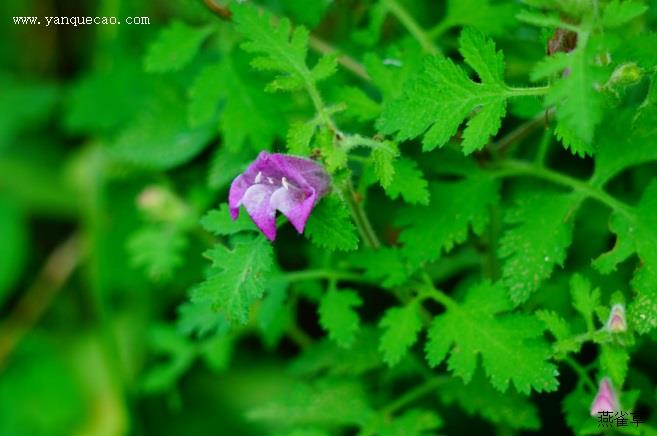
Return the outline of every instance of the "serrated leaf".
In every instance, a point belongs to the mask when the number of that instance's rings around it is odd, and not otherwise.
[[[329,337],[341,346],[345,347],[349,347],[353,344],[360,325],[360,318],[358,314],[354,309],[362,305],[362,301],[358,294],[354,291],[346,290],[331,290],[323,295],[319,308],[319,321],[321,326],[329,333]]]
[[[601,344],[599,360],[600,364],[600,372],[606,376],[610,377],[613,383],[613,385],[621,389],[624,384],[628,371],[630,356],[627,350],[623,346],[615,344]]]
[[[628,0],[621,1],[617,0],[613,0],[605,6],[602,16],[602,24],[606,27],[618,27],[623,25],[643,14],[648,10],[648,7],[640,1]]]
[[[602,119],[602,109],[603,101],[599,92],[593,87],[598,79],[598,72],[593,66],[591,50],[585,41],[578,41],[578,47],[568,54],[568,73],[551,85],[545,99],[546,106],[556,106],[556,119],[563,124],[562,131],[571,132],[571,136],[575,136],[590,146],[593,140],[596,127]]]
[[[405,356],[409,349],[417,340],[418,334],[422,327],[422,321],[419,315],[417,306],[413,303],[402,307],[395,307],[388,309],[378,325],[384,330],[381,336],[379,344],[379,349],[383,356],[383,360],[390,366],[396,365]]]
[[[495,45],[473,29],[465,29],[460,37],[461,51],[466,60],[480,76],[482,83],[476,83],[470,80],[464,70],[456,66],[449,58],[431,57],[426,59],[422,70],[406,83],[401,97],[385,104],[382,115],[377,122],[377,128],[384,134],[395,134],[399,141],[415,138],[423,134],[423,150],[428,151],[438,146],[442,147],[454,135],[461,124],[475,109],[480,110],[471,119],[464,131],[464,152],[468,154],[483,147],[498,130],[506,109],[506,99],[511,95],[501,78],[503,62],[501,53],[495,51]]]
[[[188,244],[188,240],[180,230],[172,226],[149,225],[142,228],[131,237],[128,243],[128,248],[132,262],[135,266],[144,268],[149,278],[156,282],[165,282],[171,279],[174,272],[184,263],[183,253]]]
[[[276,136],[282,134],[284,126],[283,116],[278,108],[282,103],[279,97],[261,92],[264,83],[247,74],[248,69],[242,63],[238,56],[224,57],[221,62],[205,67],[196,78],[189,92],[188,118],[190,126],[194,127],[218,121],[219,129],[223,138],[223,148],[234,154],[239,154],[247,148],[258,150],[268,149]]]
[[[566,355],[569,353],[575,353],[579,351],[580,345],[573,337],[569,323],[555,311],[547,310],[540,310],[536,312],[537,318],[543,321],[547,330],[553,335],[556,340],[552,345],[555,353],[561,355]]]
[[[471,380],[477,366],[477,356],[481,354],[483,367],[493,386],[504,393],[511,381],[520,393],[530,394],[531,389],[538,391],[554,391],[557,387],[557,367],[548,361],[551,354],[550,347],[540,339],[543,329],[542,323],[535,317],[527,314],[502,314],[511,310],[512,306],[506,295],[506,290],[499,282],[495,284],[484,282],[469,289],[463,303],[450,306],[444,314],[435,317],[429,330],[429,336],[426,346],[427,360],[431,366],[437,366],[450,353],[447,363],[448,368],[467,383]]]
[[[356,233],[356,229],[350,218],[349,212],[340,199],[330,196],[320,201],[311,214],[306,226],[304,234],[317,246],[333,251],[348,251],[355,250],[358,246],[358,237]]]
[[[426,261],[432,261],[438,259],[442,252],[448,252],[457,244],[464,242],[467,239],[470,227],[475,234],[482,234],[489,220],[489,206],[497,203],[499,198],[497,181],[483,174],[474,173],[473,177],[456,182],[443,182],[430,184],[429,189],[432,202],[427,206],[418,206],[404,210],[395,223],[404,228],[399,238],[400,242],[404,244],[402,252],[412,265],[418,265]]]
[[[576,274],[571,278],[570,285],[572,300],[572,306],[581,314],[585,321],[588,330],[592,331],[594,327],[594,319],[593,315],[595,311],[600,304],[600,292],[599,288],[592,289],[590,281],[582,275]]]
[[[621,210],[615,211],[611,218],[612,231],[616,233],[617,240],[613,249],[596,259],[593,264],[603,272],[609,272],[615,269],[616,265],[629,257],[635,251],[640,259],[640,267],[635,271],[632,283],[636,295],[630,304],[628,312],[629,323],[641,334],[647,333],[657,327],[657,252],[655,248],[657,244],[657,181],[654,181],[646,188],[638,205],[632,212]]]
[[[509,290],[509,295],[515,304],[523,303],[538,289],[543,281],[551,276],[553,270],[556,265],[563,266],[568,248],[572,242],[573,216],[579,202],[578,198],[569,195],[546,193],[527,195],[518,201],[515,207],[508,211],[505,222],[513,227],[504,232],[500,240],[499,255],[505,259],[503,270],[503,281]]]
[[[287,134],[286,147],[290,154],[304,156],[308,156],[310,153],[310,144],[317,127],[315,122],[296,122],[291,124]]]
[[[251,305],[263,295],[266,277],[272,266],[273,260],[272,247],[263,235],[246,238],[234,244],[234,248],[230,249],[218,243],[213,249],[206,251],[205,255],[212,262],[212,266],[205,281],[191,290],[191,302],[208,304],[217,310],[223,312],[233,324],[246,324]]]
[[[408,203],[425,205],[429,203],[430,194],[427,188],[428,184],[424,178],[422,171],[418,169],[415,160],[404,158],[400,158],[393,162],[394,172],[394,176],[390,184],[384,188],[387,195],[394,200],[400,196]]]
[[[331,56],[323,56],[311,71],[306,64],[306,59],[308,44],[308,30],[301,26],[297,27],[292,31],[290,22],[286,17],[280,20],[274,25],[270,14],[261,12],[251,5],[236,4],[232,9],[234,13],[233,18],[239,32],[246,36],[247,41],[242,44],[242,48],[247,52],[260,54],[250,62],[255,69],[274,72],[278,74],[274,80],[268,84],[266,89],[270,91],[282,90],[286,91],[297,90],[302,88],[313,82],[324,79],[335,73],[335,58]]]
[[[536,406],[526,398],[516,392],[510,391],[503,394],[491,386],[484,376],[481,370],[477,370],[470,383],[464,384],[462,380],[453,377],[439,387],[437,391],[442,401],[449,405],[456,401],[468,415],[478,415],[495,424],[508,426],[514,429],[537,430],[541,424]]]
[[[144,60],[144,67],[147,72],[156,73],[175,71],[179,70],[188,64],[198,51],[202,43],[214,30],[210,27],[191,27],[181,22],[175,21],[161,31],[154,42],[151,44]]]
[[[236,220],[232,220],[230,215],[228,206],[226,203],[222,203],[219,207],[219,209],[214,209],[209,211],[201,218],[200,223],[205,230],[216,235],[225,236],[244,231],[253,231],[257,232],[258,230],[252,220],[245,214],[240,214]]]
[[[395,154],[391,153],[387,150],[382,148],[377,148],[372,151],[371,156],[374,166],[374,171],[380,184],[384,189],[390,186],[394,179],[395,175],[395,167],[394,162],[396,157]]]
[[[403,284],[407,279],[409,274],[402,259],[401,251],[399,249],[390,247],[383,247],[377,250],[362,250],[350,256],[351,265],[356,268],[363,268],[365,277],[375,280],[380,280],[383,287],[390,288]]]

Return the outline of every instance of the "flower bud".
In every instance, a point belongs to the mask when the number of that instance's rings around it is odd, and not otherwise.
[[[613,388],[611,381],[608,377],[604,377],[600,382],[598,391],[591,406],[590,415],[592,416],[596,416],[601,412],[615,412],[619,411],[620,407],[616,393]]]
[[[137,197],[137,207],[141,210],[150,218],[157,221],[168,222],[176,222],[182,219],[186,213],[186,206],[176,195],[169,190],[161,186],[154,185],[144,188]]]
[[[608,84],[614,86],[628,86],[636,83],[640,81],[642,77],[643,73],[642,69],[634,62],[630,62],[621,65],[616,68],[609,79]]]
[[[622,333],[627,331],[627,324],[626,320],[625,309],[622,304],[615,304],[612,308],[609,317],[605,326],[606,330],[611,333]]]

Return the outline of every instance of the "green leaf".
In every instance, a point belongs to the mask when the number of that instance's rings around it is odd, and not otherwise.
[[[233,324],[246,324],[251,306],[254,302],[262,297],[267,276],[272,266],[273,260],[273,251],[271,246],[264,236],[260,235],[242,239],[235,243],[234,248],[230,249],[218,243],[213,249],[206,251],[205,256],[212,262],[212,266],[205,281],[191,290],[191,302],[209,304],[214,308],[223,312]]]
[[[173,387],[178,379],[187,371],[192,364],[196,356],[194,345],[178,332],[169,326],[157,325],[149,333],[149,344],[152,351],[159,355],[166,356],[166,359],[151,367],[145,373],[141,381],[142,387],[146,393],[156,393],[164,391]]]
[[[401,196],[407,203],[427,205],[429,202],[429,192],[427,188],[428,184],[424,178],[422,171],[418,169],[415,160],[404,158],[400,158],[393,162],[394,176],[390,184],[385,189],[386,194],[394,200]]]
[[[555,311],[547,310],[540,310],[536,312],[536,317],[542,321],[549,332],[553,335],[556,340],[552,345],[555,353],[564,356],[570,353],[577,353],[580,348],[580,344],[574,339],[568,322]]]
[[[286,143],[286,147],[290,154],[304,156],[308,156],[310,153],[310,144],[317,128],[316,122],[296,122],[292,123],[288,131]]]
[[[540,428],[540,421],[538,411],[535,405],[518,393],[510,391],[503,394],[491,386],[484,376],[481,370],[477,370],[469,383],[464,384],[462,380],[453,377],[439,387],[437,391],[442,401],[448,405],[455,402],[471,416],[478,415],[495,424],[508,426],[513,429],[536,430]]]
[[[310,84],[330,76],[335,72],[335,56],[323,56],[311,71],[308,67],[306,61],[308,42],[308,30],[300,25],[291,32],[291,23],[287,18],[283,18],[274,26],[270,13],[262,13],[252,6],[236,4],[232,9],[234,13],[233,18],[239,32],[243,34],[248,40],[241,45],[244,50],[251,53],[256,53],[260,55],[252,60],[251,65],[256,69],[278,73],[275,79],[267,85],[266,90],[271,91],[281,90],[288,91],[302,89]]]
[[[285,125],[281,111],[277,109],[283,104],[279,97],[262,92],[263,83],[250,75],[247,67],[243,66],[240,58],[234,55],[225,58],[219,63],[207,66],[198,75],[189,92],[188,118],[191,127],[197,127],[217,120],[224,142],[223,146],[233,153],[238,154],[246,148],[257,150],[268,149],[276,137],[282,133]]]
[[[484,282],[469,289],[463,303],[450,305],[445,313],[435,317],[430,328],[426,349],[427,360],[431,366],[437,366],[450,353],[447,363],[448,368],[467,383],[471,380],[477,366],[477,356],[481,355],[483,367],[493,386],[505,393],[511,380],[518,391],[527,394],[533,389],[539,392],[556,390],[558,383],[556,377],[558,373],[556,366],[548,361],[551,354],[550,347],[541,339],[543,328],[542,323],[536,317],[526,314],[502,314],[511,310],[512,306],[506,295],[506,290],[500,282],[494,284]]]
[[[512,1],[468,0],[447,0],[446,8],[447,12],[443,22],[439,24],[442,33],[453,27],[474,27],[487,34],[494,35],[502,35],[516,25],[515,14],[518,6]]]
[[[362,305],[362,301],[357,292],[348,290],[330,290],[323,296],[319,306],[319,321],[321,326],[329,333],[329,337],[343,347],[350,347],[353,343],[360,326],[360,318],[358,313],[353,309]]]
[[[320,201],[311,214],[306,226],[304,234],[317,246],[333,251],[349,251],[357,249],[358,245],[358,238],[355,227],[351,220],[349,212],[340,199],[334,196],[329,196]]]
[[[483,83],[476,83],[469,79],[464,70],[456,66],[449,58],[431,57],[426,59],[422,71],[406,83],[401,97],[385,104],[381,118],[376,122],[380,132],[386,134],[396,133],[397,139],[401,141],[423,135],[423,150],[428,151],[446,144],[466,118],[471,117],[463,133],[463,152],[468,154],[483,147],[498,130],[506,111],[506,99],[512,95],[502,80],[503,62],[501,51],[496,53],[494,43],[472,29],[464,29],[460,39],[460,50],[466,61],[477,73]]]
[[[622,210],[617,211],[612,215],[611,229],[616,235],[617,240],[613,249],[609,252],[604,254],[594,261],[593,265],[604,273],[610,272],[620,263],[636,252],[640,261],[640,266],[636,269],[632,282],[636,295],[629,305],[628,316],[629,323],[641,334],[647,333],[657,327],[657,252],[655,248],[657,244],[657,181],[653,180],[651,184],[646,188],[640,201],[633,213]]]
[[[435,430],[443,426],[443,420],[432,410],[413,408],[390,420],[381,420],[375,434],[383,436],[422,436],[430,434],[435,434]]]
[[[200,223],[203,228],[209,232],[219,236],[225,236],[244,231],[252,231],[256,232],[259,230],[245,212],[241,212],[236,220],[232,220],[227,203],[222,203],[219,207],[219,209],[214,209],[209,211],[201,218]]]
[[[545,106],[556,106],[556,118],[561,125],[561,136],[566,136],[565,133],[570,133],[567,137],[576,136],[582,142],[590,146],[593,140],[596,127],[602,119],[603,100],[599,92],[594,88],[594,84],[600,79],[598,71],[593,67],[591,50],[586,41],[580,38],[577,48],[568,54],[568,75],[554,82],[550,87],[545,99]],[[571,138],[570,143],[575,142]]]
[[[568,248],[572,242],[573,216],[579,203],[578,198],[570,195],[547,193],[534,193],[521,198],[513,209],[509,210],[504,221],[513,227],[506,230],[501,238],[499,252],[500,256],[506,259],[503,268],[503,282],[508,287],[510,297],[515,304],[523,303],[538,289],[543,281],[551,276],[553,270],[556,265],[563,266]]]
[[[623,25],[643,14],[648,10],[648,7],[639,1],[627,0],[621,1],[617,0],[613,0],[605,6],[602,17],[602,24],[606,27],[618,27]]]
[[[206,125],[193,128],[189,128],[186,121],[185,106],[180,96],[170,92],[144,110],[117,138],[109,147],[109,155],[117,160],[150,169],[158,169],[163,170],[172,168],[190,160],[204,149],[212,135],[211,129]]]
[[[394,163],[396,158],[397,153],[393,153],[382,147],[373,149],[371,156],[375,174],[381,186],[385,189],[392,183],[395,177],[395,167]],[[395,150],[396,152],[396,145]]]
[[[591,332],[594,328],[594,314],[600,303],[600,291],[598,288],[592,289],[590,281],[585,277],[576,273],[571,279],[570,284],[572,299],[572,304],[576,311],[580,313],[586,322],[587,328]]]
[[[599,360],[600,364],[600,373],[611,378],[613,385],[619,389],[621,389],[624,384],[628,371],[630,356],[626,348],[616,344],[601,344]]]
[[[204,40],[214,31],[211,27],[192,27],[180,22],[175,21],[160,32],[155,41],[151,44],[144,60],[144,67],[147,72],[154,73],[162,73],[180,70],[189,63],[196,54]]]
[[[365,269],[364,276],[370,279],[380,281],[381,285],[386,288],[391,288],[402,284],[406,282],[409,273],[402,259],[401,251],[399,249],[390,247],[383,247],[377,250],[362,250],[355,253],[349,257],[350,262],[353,267]]]
[[[383,360],[390,366],[396,365],[407,353],[409,348],[417,341],[418,334],[422,327],[422,322],[418,312],[418,308],[414,302],[405,306],[389,308],[385,313],[379,324],[384,331],[381,336],[379,344],[379,349],[383,356]]]
[[[343,116],[363,122],[371,121],[375,119],[380,115],[381,109],[380,105],[361,89],[353,86],[340,88],[337,99],[343,102],[348,106],[343,113]]]
[[[489,221],[489,207],[497,203],[499,198],[497,181],[482,173],[475,173],[472,177],[455,182],[443,182],[430,184],[429,190],[432,201],[428,206],[418,206],[404,210],[395,223],[404,228],[398,240],[403,244],[403,253],[412,265],[418,265],[424,262],[438,259],[442,251],[448,252],[457,244],[462,243],[467,239],[470,227],[476,235],[482,234]]]
[[[156,282],[168,282],[176,271],[184,262],[183,254],[188,245],[188,240],[180,230],[171,225],[150,225],[144,227],[135,233],[129,240],[128,247],[133,265],[144,268],[149,278]]]

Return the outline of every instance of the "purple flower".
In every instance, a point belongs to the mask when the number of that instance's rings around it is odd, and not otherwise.
[[[624,306],[621,304],[615,304],[612,308],[608,319],[605,327],[608,332],[613,333],[621,333],[627,331],[627,326]]]
[[[616,393],[613,388],[609,378],[605,377],[600,382],[598,392],[591,406],[591,410],[590,412],[591,416],[596,416],[601,412],[617,412],[620,408]]]
[[[309,159],[279,154],[273,154],[263,151],[244,173],[235,178],[231,185],[229,195],[229,206],[232,219],[237,219],[242,204],[251,218],[267,238],[273,241],[276,236],[276,225],[275,217],[277,209],[286,216],[298,232],[302,233],[310,213],[317,202],[329,189],[329,177],[321,165]]]

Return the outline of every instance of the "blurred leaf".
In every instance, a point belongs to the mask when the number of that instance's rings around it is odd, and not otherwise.
[[[349,290],[330,290],[323,295],[318,309],[320,325],[329,333],[329,337],[337,342],[340,346],[349,347],[353,344],[360,325],[360,318],[355,309],[363,304],[362,300],[357,292]]]
[[[418,334],[422,327],[422,322],[416,304],[412,303],[402,307],[394,307],[387,309],[382,319],[380,320],[379,325],[383,330],[379,344],[379,349],[383,355],[383,360],[390,366],[394,366],[407,354],[408,350],[417,340]]]
[[[317,246],[333,251],[348,251],[355,250],[358,246],[358,238],[355,227],[350,218],[349,212],[344,205],[341,200],[333,196],[329,196],[320,201],[311,214],[305,229],[305,234]]]
[[[180,230],[170,225],[148,225],[137,231],[129,241],[128,246],[133,265],[145,268],[148,277],[154,282],[166,282],[170,280],[175,272],[184,263],[183,254],[188,245],[188,241],[185,236]]]
[[[144,67],[147,72],[154,73],[160,73],[180,70],[189,63],[191,59],[195,56],[203,42],[214,30],[210,27],[192,27],[178,21],[174,21],[161,31],[156,39],[151,45],[144,59]]]

